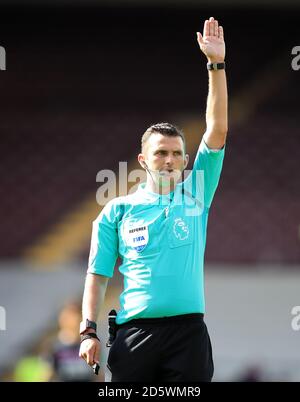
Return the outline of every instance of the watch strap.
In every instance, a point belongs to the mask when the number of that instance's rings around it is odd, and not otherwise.
[[[218,70],[225,69],[225,62],[220,62],[218,63],[207,63],[207,69],[210,70]]]
[[[98,334],[92,333],[87,333],[89,334],[81,335],[81,339],[80,343],[82,343],[84,340],[89,339],[96,339],[100,341],[97,335]]]

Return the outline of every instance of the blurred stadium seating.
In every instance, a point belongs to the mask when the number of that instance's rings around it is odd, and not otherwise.
[[[0,236],[0,255],[4,258],[20,257],[26,248],[34,243],[88,194],[93,194],[97,190],[95,179],[97,172],[102,169],[117,170],[118,161],[133,159],[138,152],[140,136],[146,127],[153,122],[176,116],[179,121],[186,114],[193,114],[199,107],[199,118],[205,111],[206,81],[203,76],[204,59],[195,57],[197,49],[192,33],[196,26],[187,27],[178,12],[173,12],[171,22],[164,19],[164,14],[147,13],[141,11],[140,19],[125,14],[131,21],[122,32],[122,41],[118,41],[113,27],[106,21],[104,26],[95,23],[76,31],[76,19],[69,25],[69,32],[59,16],[53,40],[47,29],[37,23],[36,29],[41,29],[40,37],[33,37],[29,28],[22,44],[16,45],[15,53],[7,79],[2,84],[1,115],[1,190],[0,207],[3,212]],[[300,258],[299,237],[299,209],[297,203],[300,189],[297,168],[299,161],[297,116],[298,78],[294,71],[286,71],[284,84],[270,90],[252,113],[237,124],[231,120],[226,162],[218,194],[212,209],[207,254],[207,262],[283,262],[296,263]],[[243,33],[239,24],[233,25],[234,17],[225,12],[224,19],[227,41],[229,92],[239,102],[238,94],[252,80],[259,79],[259,72],[268,63],[272,70],[272,61],[285,53],[286,42],[272,40],[273,32],[265,28],[263,16],[257,19],[254,27],[246,26]],[[155,19],[155,30],[149,34],[143,32],[142,27]],[[167,32],[177,25],[181,26],[182,36],[178,32],[171,41]],[[262,35],[268,46],[268,60],[264,57],[265,48],[257,45]],[[101,10],[98,14],[101,23],[110,16],[110,10]],[[122,11],[114,13],[114,25],[120,24]],[[21,63],[15,72],[14,59]],[[78,250],[78,254],[86,256],[87,250]],[[194,22],[190,12],[186,10],[186,16]],[[27,68],[22,75],[21,66]],[[287,59],[286,70],[291,62]]]

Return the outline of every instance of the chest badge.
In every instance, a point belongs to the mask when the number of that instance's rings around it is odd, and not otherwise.
[[[189,228],[182,218],[176,218],[173,225],[173,232],[177,239],[182,240],[186,240],[189,236]]]
[[[138,252],[140,252],[144,250],[144,249],[147,245],[149,241],[149,239],[148,226],[144,224],[139,224],[141,225],[134,224],[136,225],[131,225],[126,228],[126,233],[125,231],[126,238],[126,242],[128,246],[133,248],[134,249]]]

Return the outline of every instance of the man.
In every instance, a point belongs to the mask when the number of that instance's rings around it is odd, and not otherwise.
[[[209,90],[207,102],[206,120],[207,126],[196,157],[192,171],[186,180],[178,182],[188,162],[183,134],[175,127],[167,123],[156,124],[147,129],[142,138],[142,151],[138,156],[138,161],[147,172],[147,182],[141,184],[136,192],[127,196],[116,198],[108,203],[93,224],[92,244],[82,306],[83,319],[81,329],[82,339],[80,355],[90,366],[99,361],[101,343],[95,334],[97,317],[103,302],[108,280],[112,275],[117,256],[121,255],[122,263],[119,269],[124,277],[124,290],[120,297],[120,310],[117,315],[118,331],[108,356],[108,367],[112,374],[111,381],[163,381],[211,381],[213,374],[213,361],[210,340],[203,318],[205,309],[204,295],[203,265],[208,213],[221,173],[227,132],[227,92],[225,70],[225,46],[222,27],[218,25],[218,21],[212,17],[205,21],[203,36],[197,32],[197,39],[201,50],[208,59]]]

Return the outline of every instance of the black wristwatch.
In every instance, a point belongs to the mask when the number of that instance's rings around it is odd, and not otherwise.
[[[88,320],[87,318],[86,320],[81,322],[80,325],[80,335],[81,335],[89,328],[94,329],[95,331],[97,330],[97,326],[96,322]]]
[[[207,63],[207,69],[210,70],[218,70],[225,69],[225,62],[220,62],[218,63]]]

